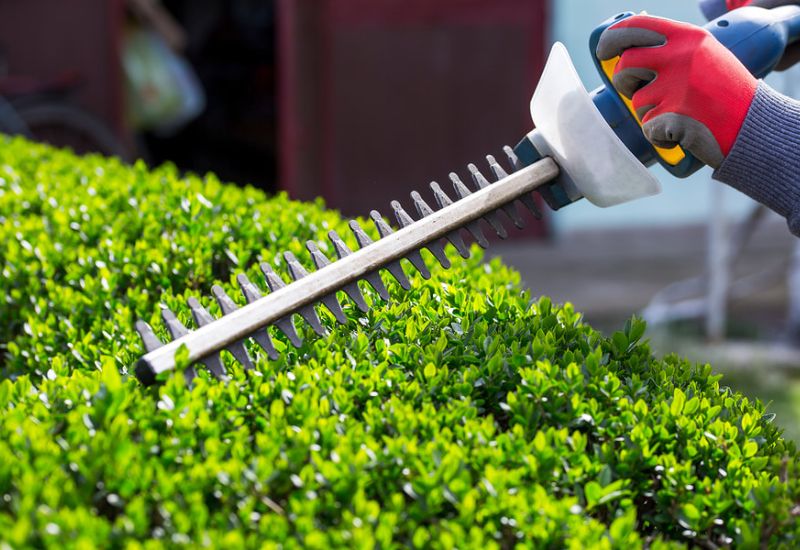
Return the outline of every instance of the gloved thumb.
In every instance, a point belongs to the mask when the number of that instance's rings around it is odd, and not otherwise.
[[[704,163],[716,169],[723,163],[724,157],[719,144],[710,129],[696,119],[676,113],[666,113],[654,117],[643,124],[642,129],[645,136],[653,145],[668,149],[678,145]]]

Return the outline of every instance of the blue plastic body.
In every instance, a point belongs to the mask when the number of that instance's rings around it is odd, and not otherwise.
[[[786,6],[770,10],[761,8],[749,7],[734,10],[708,23],[705,28],[737,57],[754,76],[761,78],[770,73],[781,58],[787,46],[800,39],[800,6]],[[686,157],[676,165],[672,165],[661,159],[652,145],[645,139],[638,121],[628,109],[602,69],[600,62],[595,53],[602,32],[617,23],[634,15],[632,12],[625,12],[608,19],[592,32],[589,43],[592,57],[605,85],[592,92],[594,104],[618,136],[642,163],[648,166],[658,161],[675,177],[688,177],[704,165],[685,151]]]

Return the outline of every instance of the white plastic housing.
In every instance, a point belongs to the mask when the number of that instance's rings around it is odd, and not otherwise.
[[[562,169],[563,185],[568,195],[580,194],[597,206],[608,207],[660,193],[660,183],[628,149],[616,135],[597,109],[577,74],[568,52],[562,43],[556,42],[553,46],[538,86],[531,101],[531,113],[536,129],[529,136],[541,154],[553,157]]]

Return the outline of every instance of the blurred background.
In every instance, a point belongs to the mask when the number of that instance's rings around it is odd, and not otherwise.
[[[600,85],[588,48],[589,33],[602,21],[620,11],[641,11],[696,23],[704,23],[695,1],[609,0],[259,0],[1,0],[0,5],[0,132],[22,134],[81,152],[96,151],[154,165],[170,161],[186,172],[216,172],[223,180],[253,185],[272,193],[283,189],[296,199],[324,198],[328,205],[353,216],[379,208],[434,179],[445,182],[448,174],[518,141],[531,127],[528,104],[552,42],[565,43],[587,88]],[[649,321],[649,336],[658,354],[675,352],[698,362],[711,362],[733,388],[769,403],[788,435],[800,441],[800,250],[783,221],[734,191],[712,181],[707,170],[679,182],[656,167],[664,194],[607,210],[581,202],[545,218],[490,250],[518,269],[531,292],[574,303],[592,324],[609,333],[619,329],[631,314],[641,315]],[[800,98],[800,73],[795,69],[768,78],[779,91]]]

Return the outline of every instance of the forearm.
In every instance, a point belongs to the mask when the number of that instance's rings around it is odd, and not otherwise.
[[[722,165],[715,171],[713,177],[735,188],[768,207],[787,219],[791,232],[800,237],[800,102],[779,94],[761,82],[735,143]]]

